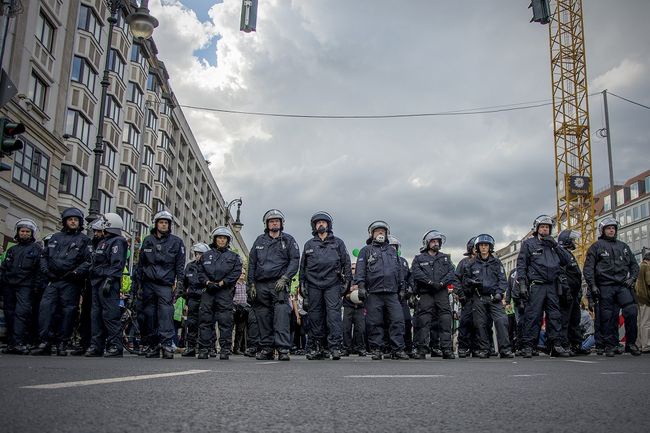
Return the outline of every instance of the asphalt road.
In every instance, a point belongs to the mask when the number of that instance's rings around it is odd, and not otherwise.
[[[650,356],[633,357],[627,354],[613,359],[595,356],[561,359],[543,357],[527,359],[374,361],[356,356],[336,361],[308,361],[301,357],[293,357],[291,362],[263,362],[237,356],[228,361],[185,359],[147,359],[128,356],[122,359],[92,359],[1,355],[0,360],[0,432],[93,432],[300,431],[321,432],[325,431],[374,432],[392,431],[463,432],[519,431],[526,432],[650,432]]]

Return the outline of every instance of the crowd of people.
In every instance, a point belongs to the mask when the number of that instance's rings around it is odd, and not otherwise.
[[[305,353],[308,360],[338,359],[348,355],[371,356],[372,360],[438,357],[532,357],[542,350],[553,356],[564,357],[590,353],[593,345],[598,353],[612,357],[625,351],[637,356],[650,349],[648,306],[650,275],[650,253],[643,258],[641,271],[628,245],[617,239],[618,222],[606,217],[598,226],[598,240],[589,248],[582,271],[572,252],[579,233],[567,229],[553,238],[551,217],[543,215],[534,220],[531,236],[523,241],[515,269],[507,276],[500,260],[494,255],[495,239],[487,233],[470,238],[465,256],[455,267],[450,255],[441,251],[447,239],[440,230],[427,230],[419,252],[410,263],[401,256],[401,246],[385,221],[375,221],[368,226],[368,238],[353,264],[344,241],[334,235],[332,215],[321,210],[310,219],[312,235],[301,250],[295,239],[285,231],[285,215],[273,208],[263,215],[264,232],[255,239],[245,268],[241,257],[231,249],[233,234],[226,226],[213,229],[208,243],[193,244],[188,264],[183,241],[172,233],[173,217],[167,210],[156,213],[149,235],[142,240],[126,293],[124,275],[129,250],[127,240],[122,236],[123,222],[119,214],[107,213],[91,223],[92,238],[85,234],[83,211],[70,207],[61,214],[62,230],[37,242],[38,226],[30,219],[20,219],[15,226],[15,244],[8,249],[0,268],[7,341],[4,353],[40,355],[83,355],[87,357],[122,357],[125,344],[133,345],[143,357],[173,359],[177,350],[179,326],[183,329],[183,357],[230,359],[231,354],[244,354],[262,360],[290,361],[290,354]],[[138,322],[126,337],[120,320],[123,308],[133,309]],[[619,344],[618,319],[620,310],[625,321],[625,344]]]

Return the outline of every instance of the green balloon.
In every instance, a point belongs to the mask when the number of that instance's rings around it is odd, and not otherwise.
[[[356,249],[353,249],[352,253],[354,257],[358,257],[360,250],[358,248],[354,248]]]

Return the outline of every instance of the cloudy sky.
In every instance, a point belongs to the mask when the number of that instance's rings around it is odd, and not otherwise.
[[[529,0],[474,1],[466,2],[422,0],[259,0],[257,32],[248,34],[239,31],[241,0],[150,0],[150,8],[161,24],[153,36],[171,77],[171,86],[182,105],[234,110],[292,114],[367,115],[438,112],[551,100],[548,27],[530,22]],[[293,234],[301,245],[310,236],[309,217],[320,209],[333,213],[335,233],[346,241],[349,249],[363,246],[369,222],[384,218],[402,242],[405,257],[411,258],[419,247],[423,233],[432,227],[447,233],[447,249],[457,262],[468,238],[483,231],[493,234],[500,246],[525,234],[536,215],[555,212],[555,186],[551,107],[480,115],[361,120],[280,118],[229,114],[183,108],[225,199],[242,196],[243,235],[249,247],[263,228],[260,217],[268,208],[280,208],[287,217],[286,232]],[[650,4],[647,0],[585,1],[585,27],[590,94],[606,90],[650,105],[650,26]],[[649,167],[650,112],[610,96],[609,103],[616,180],[625,180]],[[604,125],[601,95],[590,97],[592,144],[596,189],[608,184],[606,141],[595,134]]]

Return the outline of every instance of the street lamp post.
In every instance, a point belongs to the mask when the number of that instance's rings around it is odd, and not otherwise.
[[[240,209],[242,204],[242,200],[240,196],[240,198],[232,200],[226,207],[225,224],[226,228],[229,224],[230,218],[230,209],[236,202],[237,208],[236,221],[232,223],[232,227],[235,234],[240,232],[244,224],[240,220]]]
[[[108,37],[105,64],[101,85],[100,110],[97,128],[97,133],[95,146],[93,150],[94,156],[93,173],[91,189],[91,195],[87,220],[89,224],[99,217],[100,212],[99,205],[99,193],[98,186],[101,160],[104,153],[103,125],[105,117],[107,90],[110,83],[109,79],[110,65],[110,51],[112,43],[112,36],[114,27],[117,22],[117,12],[131,1],[129,0],[105,0],[107,6],[110,12],[110,16],[107,20],[109,24]],[[130,27],[132,35],[136,38],[141,39],[146,39],[152,36],[154,28],[158,26],[158,21],[149,14],[148,5],[148,0],[142,0],[139,8],[128,16],[126,20]]]

